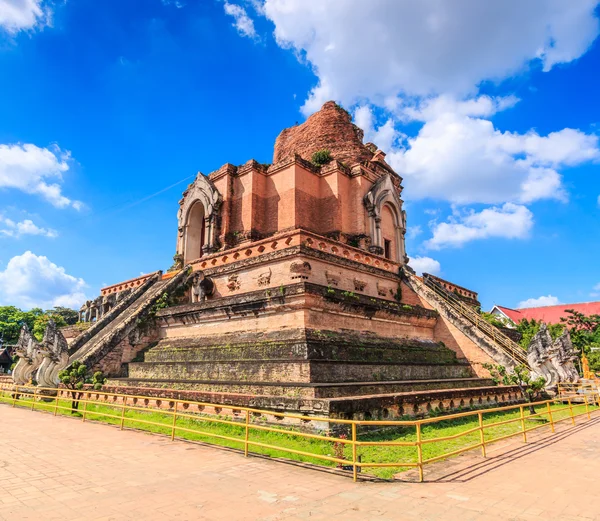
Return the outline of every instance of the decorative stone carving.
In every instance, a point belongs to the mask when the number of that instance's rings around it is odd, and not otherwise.
[[[527,351],[527,358],[533,378],[541,376],[546,380],[545,388],[550,388],[555,386],[561,382],[575,382],[579,380],[579,376],[573,364],[573,360],[575,356],[568,330],[563,333],[556,341],[553,341],[546,325],[543,323],[538,332],[531,341]]]
[[[562,335],[555,340],[553,345],[554,351],[554,355],[551,359],[558,371],[561,382],[575,382],[579,381],[579,374],[574,364],[574,360],[578,357],[573,347],[569,331],[565,330]]]
[[[69,363],[68,345],[66,340],[62,334],[56,327],[54,321],[50,320],[47,325],[41,345],[39,347],[43,360],[37,371],[36,376],[37,384],[41,387],[57,387],[60,382],[58,377],[58,373],[67,367]]]
[[[353,282],[354,282],[354,287],[355,291],[363,291],[365,288],[367,284],[367,282],[355,278]]]
[[[178,240],[176,257],[181,256],[181,265],[201,256],[202,253],[210,253],[218,250],[218,241],[220,221],[219,214],[223,199],[216,187],[204,174],[198,173],[197,177],[184,193],[180,203],[178,215]],[[197,204],[202,205],[203,209],[198,215],[192,211]],[[192,222],[194,218],[205,219],[201,222]],[[199,251],[195,251],[197,245]]]
[[[290,265],[290,269],[291,279],[308,279],[310,275],[312,268],[309,262],[305,261],[300,262],[294,262]]]
[[[205,300],[214,293],[214,282],[210,277],[205,277],[203,272],[197,271],[192,275],[191,284],[191,303],[206,301]]]
[[[376,284],[378,295],[382,296],[386,296],[389,294],[393,296],[393,289],[385,286],[377,282]]]
[[[403,203],[399,196],[398,189],[395,187],[390,174],[385,174],[376,181],[364,197],[363,202],[368,214],[369,218],[371,237],[371,242],[370,251],[380,254],[384,252],[384,244],[381,229],[381,213],[385,204],[390,208],[394,219],[396,251],[395,256],[396,260],[401,264],[407,264],[408,260],[405,249],[406,213],[402,208]]]
[[[241,283],[240,285],[239,277],[237,274],[233,274],[228,277],[228,281],[227,286],[230,291],[234,291],[240,289]]]
[[[325,274],[328,285],[334,286],[338,287],[340,282],[341,278],[339,274],[335,274],[329,271],[326,271]]]
[[[15,348],[15,351],[19,359],[13,371],[12,376],[14,383],[18,385],[24,385],[29,383],[42,362],[43,358],[38,345],[25,323],[21,329],[20,335]]]
[[[258,275],[257,284],[260,286],[265,286],[269,285],[271,280],[272,272],[271,268],[270,267],[268,272],[264,272]]]
[[[108,295],[107,295],[102,298],[102,315],[103,315],[109,312],[116,306],[117,302],[117,295],[116,293],[112,293]]]

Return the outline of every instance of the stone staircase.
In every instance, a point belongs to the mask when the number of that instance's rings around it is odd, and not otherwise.
[[[529,366],[525,352],[521,346],[512,340],[498,329],[481,318],[480,314],[467,305],[458,298],[435,281],[426,277],[420,278],[412,274],[407,274],[407,283],[415,292],[429,303],[441,314],[451,321],[455,326],[480,347],[498,363],[511,368],[520,364]]]
[[[135,289],[132,293],[75,340],[69,348],[69,363],[78,360],[90,367],[97,367],[100,362],[114,350],[115,346],[125,339],[140,324],[140,320],[148,314],[152,307],[164,293],[172,291],[184,282],[187,276],[187,270],[184,269],[173,277],[162,280],[162,272],[156,272],[141,286]]]

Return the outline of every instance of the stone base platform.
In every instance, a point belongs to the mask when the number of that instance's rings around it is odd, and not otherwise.
[[[435,411],[445,412],[476,407],[513,403],[521,400],[518,388],[511,387],[483,385],[463,388],[435,389],[357,396],[347,396],[332,398],[310,398],[286,396],[277,396],[224,392],[215,392],[187,389],[174,389],[175,382],[164,382],[165,387],[150,387],[154,382],[131,381],[127,379],[113,379],[102,389],[108,392],[162,398],[161,407],[168,409],[174,407],[168,399],[176,399],[196,401],[229,407],[248,407],[276,412],[292,412],[312,416],[348,419],[398,419],[408,416],[423,416]],[[479,383],[487,383],[484,378]]]

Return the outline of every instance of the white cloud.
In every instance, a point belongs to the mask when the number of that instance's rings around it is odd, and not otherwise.
[[[328,99],[337,99],[348,105],[365,98],[377,103],[399,94],[423,96],[445,93],[472,94],[482,80],[499,80],[523,71],[535,60],[547,71],[557,64],[570,62],[585,53],[598,34],[599,24],[594,12],[598,0],[581,0],[574,2],[559,0],[500,0],[480,2],[476,0],[457,0],[450,3],[430,0],[416,2],[393,0],[333,0],[326,2],[308,2],[304,0],[264,0],[264,13],[275,25],[275,38],[282,47],[292,48],[312,64],[319,79],[304,108],[308,112],[313,111]]]
[[[561,169],[600,159],[599,137],[568,128],[542,136],[532,130],[524,134],[497,130],[491,121],[483,118],[511,105],[507,98],[493,99],[486,96],[481,96],[460,102],[443,96],[414,107],[399,108],[401,117],[425,122],[417,135],[387,150],[387,161],[406,179],[407,195],[414,199],[429,198],[445,200],[458,204],[481,203],[492,204],[506,202],[527,203],[542,199],[567,200],[567,195],[562,182]],[[366,124],[365,133],[377,142],[379,130],[372,127],[372,117],[365,114],[371,110],[367,107],[360,107],[359,119]],[[400,136],[397,132],[395,139],[387,140],[393,144]]]
[[[518,309],[527,308],[549,306],[557,305],[562,304],[558,298],[551,295],[547,296],[542,296],[538,298],[531,298],[526,300],[519,303],[517,307]]]
[[[470,241],[489,238],[515,238],[522,239],[528,237],[533,225],[533,213],[524,206],[506,202],[502,207],[491,207],[478,212],[472,210],[464,212],[456,210],[448,222],[435,223],[433,227],[433,237],[424,243],[426,247],[437,250],[446,247],[459,247]]]
[[[0,271],[0,305],[13,305],[26,309],[37,307],[45,309],[55,306],[64,306],[78,308],[85,300],[84,289],[86,285],[83,279],[67,274],[64,268],[60,267],[53,263],[46,256],[38,256],[29,251],[10,259],[4,271]]]
[[[172,5],[179,9],[185,7],[186,4],[184,2],[177,0],[162,0],[163,5],[167,6]]]
[[[234,23],[232,24],[238,31],[242,35],[253,39],[257,37],[257,34],[255,29],[253,20],[248,15],[245,9],[239,5],[230,3],[225,0],[224,9],[226,14],[234,18]]]
[[[57,147],[41,148],[32,144],[16,145],[0,144],[0,189],[16,189],[26,193],[39,195],[58,208],[63,208],[71,206],[79,210],[81,203],[77,201],[73,201],[62,194],[62,174],[69,170],[69,163],[71,159],[70,152],[61,150]]]
[[[42,8],[43,0],[0,0],[0,27],[10,33],[16,33],[21,30],[25,30],[43,27],[51,24],[51,11],[47,6]]]
[[[408,238],[413,239],[420,235],[423,231],[421,226],[417,225],[413,226],[411,226],[407,227],[407,231],[406,234]]]
[[[535,64],[547,71],[557,64],[571,62],[585,53],[599,33],[599,21],[594,12],[599,0],[568,2],[561,0],[487,0],[457,0],[450,3],[433,0],[414,2],[395,0],[333,0],[326,2],[307,2],[303,0],[264,0],[262,14],[275,24],[274,36],[280,46],[295,51],[299,59],[311,65],[319,83],[311,92],[302,109],[305,115],[315,111],[328,99],[335,99],[349,106],[356,105],[355,122],[366,130],[365,137],[388,153],[387,160],[406,180],[406,197],[412,199],[429,197],[459,204],[498,204],[509,202],[524,204],[543,199],[567,200],[561,173],[562,169],[600,158],[598,138],[575,129],[562,129],[544,136],[534,131],[520,133],[497,130],[489,119],[496,113],[514,106],[519,100],[513,95],[495,98],[477,95],[483,81],[499,81],[523,72]],[[421,131],[409,139],[395,127],[410,120],[422,123]],[[371,105],[383,109],[382,125],[375,125]]]
[[[422,257],[418,256],[414,257],[410,257],[409,264],[416,272],[420,276],[424,273],[428,273],[434,275],[438,275],[441,271],[441,266],[439,262],[429,257]]]
[[[0,237],[3,236],[18,238],[24,235],[39,235],[51,238],[57,237],[58,233],[54,230],[40,227],[35,224],[32,220],[28,219],[18,222],[16,222],[9,218],[5,218],[0,215]]]

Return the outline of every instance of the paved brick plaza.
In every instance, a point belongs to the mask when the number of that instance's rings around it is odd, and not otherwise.
[[[526,446],[517,441],[491,449],[488,461],[473,454],[426,470],[426,478],[440,480],[424,484],[402,483],[355,483],[343,477],[256,458],[246,458],[236,453],[132,431],[121,432],[113,427],[0,406],[0,520],[84,519],[89,520],[157,519],[230,520],[379,520],[535,520],[558,519],[562,521],[600,519],[600,502],[597,479],[600,468],[600,418],[581,423],[572,431],[565,424],[555,436],[545,435],[537,442]]]

